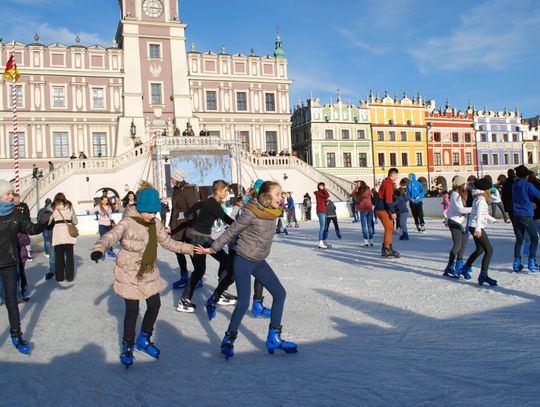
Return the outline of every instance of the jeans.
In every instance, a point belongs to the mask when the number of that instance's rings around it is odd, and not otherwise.
[[[16,333],[20,332],[20,317],[17,298],[17,268],[14,264],[13,266],[5,267],[0,268],[0,277],[2,280],[4,290],[2,294],[3,294],[8,315],[11,333]]]
[[[465,230],[462,224],[461,224],[450,219],[448,221],[448,227],[450,231],[452,238],[453,242],[453,246],[449,254],[449,262],[452,263],[457,259],[462,260],[463,256],[467,243],[467,239],[465,236]]]
[[[493,252],[493,248],[492,247],[485,229],[482,229],[482,233],[480,238],[474,237],[475,229],[471,227],[469,230],[470,234],[473,235],[474,241],[476,248],[474,252],[470,255],[466,262],[466,267],[471,267],[475,260],[484,252],[484,255],[482,260],[481,271],[487,273]]]
[[[536,258],[536,254],[538,242],[538,233],[536,223],[532,217],[514,217],[513,221],[515,236],[516,234],[516,242],[514,248],[514,258],[521,258],[521,250],[525,235],[528,234],[530,239],[529,254],[529,258]]]
[[[136,333],[136,323],[139,312],[139,300],[135,300],[125,299],[126,307],[124,321],[124,329],[123,340],[130,344],[134,344]],[[158,293],[146,299],[147,308],[142,321],[141,331],[151,334],[153,333],[153,329],[161,306],[160,295]]]
[[[374,230],[373,223],[373,213],[374,212],[371,211],[367,212],[360,212],[360,219],[362,230],[363,238],[366,239],[372,239],[373,237]]]
[[[350,205],[353,218],[353,220],[357,222],[359,219],[358,215],[358,211],[356,209],[356,204],[354,203]]]
[[[265,260],[258,262],[249,260],[239,255],[236,255],[234,261],[235,278],[238,297],[238,301],[232,314],[230,323],[228,328],[228,332],[237,332],[244,315],[249,307],[251,292],[251,278],[252,274],[272,295],[273,300],[271,308],[271,326],[280,326],[281,322],[286,294],[287,293],[274,272]]]
[[[423,202],[414,203],[410,202],[410,206],[411,210],[414,220],[416,226],[424,226],[424,225]]]
[[[337,217],[326,217],[325,229],[323,235],[323,239],[321,240],[326,240],[328,236],[329,228],[331,222],[333,223],[336,233],[339,239],[340,233],[339,226],[338,224]]]
[[[52,231],[47,229],[45,229],[42,233],[43,238],[44,242],[44,250],[45,254],[50,256],[51,250]]]
[[[102,236],[109,231],[112,230],[112,225],[106,226],[107,225],[103,225],[99,224],[98,227],[99,235]]]
[[[317,215],[319,219],[319,240],[324,240],[324,233],[326,225],[326,213],[320,212],[318,212]]]
[[[408,216],[408,212],[403,212],[399,214],[399,227],[401,228],[402,232],[402,234],[407,235],[408,235],[407,222]]]

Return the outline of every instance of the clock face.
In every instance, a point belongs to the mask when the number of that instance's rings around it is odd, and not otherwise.
[[[151,17],[156,18],[161,16],[163,12],[163,5],[161,1],[159,0],[145,0],[143,4],[143,10],[147,16]]]

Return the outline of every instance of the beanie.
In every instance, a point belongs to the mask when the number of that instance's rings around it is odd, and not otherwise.
[[[254,186],[253,186],[256,191],[257,194],[259,194],[259,190],[261,186],[265,181],[261,179],[257,179],[254,184]]]
[[[492,188],[492,181],[491,181],[487,178],[480,178],[482,179],[478,179],[475,183],[475,187],[476,189],[484,191],[489,190]]]
[[[530,171],[525,165],[521,165],[517,167],[516,166],[515,171],[517,177],[522,178],[526,177],[529,175]]]
[[[185,180],[186,174],[182,169],[175,169],[171,174],[171,178],[172,178],[177,181],[181,181]]]
[[[152,188],[146,188],[138,191],[137,196],[137,200],[136,207],[137,211],[142,212],[156,213],[160,211],[160,200],[158,192]]]
[[[10,191],[13,191],[13,186],[8,181],[1,179],[0,180],[0,196],[1,196]]]
[[[453,188],[456,188],[466,183],[466,179],[462,176],[458,175],[452,180],[452,184]]]

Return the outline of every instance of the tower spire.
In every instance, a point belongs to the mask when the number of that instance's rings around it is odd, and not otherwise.
[[[282,43],[279,32],[279,26],[277,26],[277,32],[276,36],[275,45],[274,57],[278,59],[284,59],[285,57],[285,53],[283,49],[282,48]]]

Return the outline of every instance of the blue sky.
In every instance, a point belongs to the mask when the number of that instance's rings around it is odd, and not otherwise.
[[[311,92],[325,102],[336,97],[336,89],[340,88],[344,99],[355,103],[372,89],[382,95],[386,89],[391,95],[418,92],[442,105],[447,97],[453,106],[464,110],[469,98],[477,108],[487,107],[494,110],[519,108],[526,117],[540,114],[540,82],[537,78],[540,61],[540,0],[455,0],[446,2],[427,0],[342,0],[338,1],[300,0],[291,1],[281,0],[180,0],[180,18],[188,24],[188,48],[193,40],[199,50],[219,50],[223,44],[229,53],[248,53],[252,46],[260,56],[273,52],[276,26],[279,26],[286,54],[289,59],[289,76],[292,80],[291,105],[308,98]],[[34,33],[39,34],[43,43],[61,42],[71,46],[76,35],[80,36],[84,45],[100,44],[109,46],[115,34],[120,10],[117,0],[10,0],[3,3],[0,34],[6,42],[16,39],[23,42],[33,42]]]

